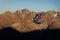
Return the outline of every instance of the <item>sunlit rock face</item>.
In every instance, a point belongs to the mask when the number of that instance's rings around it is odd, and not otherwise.
[[[30,11],[26,9],[21,9],[23,10],[17,10],[17,11],[13,13],[9,11],[7,11],[0,15],[0,29],[4,28],[8,26],[13,28],[18,31],[23,32],[28,32],[36,30],[40,30],[47,29],[49,26],[49,29],[60,29],[60,18],[59,14],[60,16],[59,12],[55,12],[54,10],[46,12],[36,12]],[[36,17],[36,15],[37,15],[37,16]],[[37,22],[38,22],[38,23],[37,24]]]
[[[11,12],[9,11],[7,11],[5,12],[4,13],[0,15],[0,27],[3,28],[3,26],[8,26],[13,23],[12,19],[14,19],[10,17],[13,16]]]
[[[49,29],[60,29],[60,12],[53,12],[57,14],[52,15],[55,17],[52,21],[49,22],[51,22],[50,25]]]
[[[41,23],[46,22],[48,23],[49,29],[60,29],[60,16],[59,12],[51,11],[49,11],[45,13],[47,14],[37,21]]]
[[[36,14],[34,12],[30,12],[32,13],[26,15],[24,23],[26,24],[24,24],[26,28],[27,27],[29,30],[33,30],[31,31],[36,30],[41,30],[47,27],[47,24],[46,23],[38,24],[37,24],[33,22],[33,18],[34,18]]]
[[[21,21],[23,24],[24,19],[27,13],[28,15],[30,11],[26,9],[21,9],[23,10],[18,10],[14,13]]]
[[[38,30],[46,29],[48,27],[47,23],[37,24],[33,22],[33,18],[35,17],[36,13],[34,12],[30,12],[28,15],[27,13],[24,19],[23,23],[18,22],[13,24],[12,27],[17,30],[21,32],[27,32],[31,31]]]
[[[56,18],[54,17],[57,17],[57,13],[53,11],[49,11],[47,12],[46,12],[45,16],[43,16],[40,20],[39,18],[38,22],[43,23],[43,22],[47,22],[47,23]]]
[[[15,23],[17,22],[21,22],[20,17],[19,19],[18,15],[16,15],[8,11],[4,12],[3,14],[1,14],[0,18],[0,22],[1,26],[0,24],[1,27],[6,26],[10,26]]]
[[[56,17],[52,23],[50,25],[49,29],[60,29],[60,16],[59,16],[57,17]]]

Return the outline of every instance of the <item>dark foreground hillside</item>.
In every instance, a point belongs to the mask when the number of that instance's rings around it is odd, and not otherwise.
[[[15,40],[13,39],[19,40],[17,39],[22,40],[35,40],[33,39],[40,40],[38,39],[44,40],[42,39],[47,40],[60,40],[60,30],[52,30],[48,29],[42,30],[38,30],[30,32],[24,33],[19,32],[11,28],[7,27],[8,28],[5,28],[1,30],[0,31],[0,40],[3,39],[1,40],[6,39],[4,40],[8,39],[8,40],[10,39],[13,40],[11,39]]]

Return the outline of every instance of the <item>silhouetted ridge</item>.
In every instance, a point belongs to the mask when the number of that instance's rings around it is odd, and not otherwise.
[[[49,40],[60,39],[60,30],[53,30],[47,29],[43,30],[39,30],[28,32],[23,33],[19,32],[14,29],[11,28],[11,27],[7,27],[1,30],[0,31],[0,37],[11,37],[9,38],[16,37],[13,39],[17,38],[22,39],[29,39],[27,40],[32,39],[37,39],[35,40],[40,39],[42,40],[43,38],[45,40],[45,39]]]
[[[19,32],[14,29],[10,27],[5,27],[7,28],[4,28],[1,30],[0,31],[4,31],[2,32],[9,31],[9,32],[12,31],[10,32],[14,31]]]
[[[21,35],[21,33],[14,29],[10,27],[5,27],[7,28],[2,28],[4,29],[0,30],[0,38],[1,36],[6,37],[4,36],[9,37],[14,37],[15,36],[16,37],[20,35]]]

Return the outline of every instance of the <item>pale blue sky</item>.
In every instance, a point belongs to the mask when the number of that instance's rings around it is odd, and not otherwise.
[[[0,13],[1,13],[8,10],[13,12],[17,10],[19,10],[25,8],[30,9],[28,10],[39,11],[44,11],[53,10],[60,11],[60,0],[0,0]]]

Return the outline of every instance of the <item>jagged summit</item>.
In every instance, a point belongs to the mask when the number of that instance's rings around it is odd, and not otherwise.
[[[25,8],[26,9],[22,9],[21,11],[25,11],[29,12],[29,10]]]
[[[16,13],[25,12],[29,12],[29,10],[25,8],[26,9],[17,10]]]

